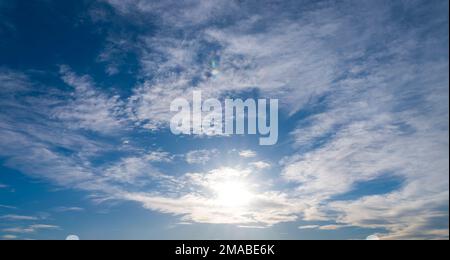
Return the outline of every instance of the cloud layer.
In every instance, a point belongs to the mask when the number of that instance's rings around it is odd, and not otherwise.
[[[391,239],[448,239],[449,168],[448,105],[448,1],[342,1],[338,3],[327,1],[187,1],[103,0],[89,9],[95,24],[112,20],[142,28],[152,25],[156,31],[140,29],[132,34],[110,32],[104,49],[95,60],[104,65],[108,75],[121,74],[123,56],[113,53],[134,54],[137,63],[136,84],[127,96],[119,95],[90,76],[75,72],[68,64],[59,67],[57,80],[64,88],[42,82],[34,73],[16,71],[0,67],[0,156],[6,158],[5,165],[33,177],[46,180],[58,186],[86,190],[94,201],[116,200],[137,202],[147,209],[173,215],[188,223],[233,224],[245,227],[270,227],[277,224],[298,221],[306,222],[299,230],[337,230],[350,227],[383,230],[377,237]],[[206,97],[223,97],[233,95],[250,95],[280,99],[285,126],[284,141],[277,149],[283,160],[260,158],[260,147],[237,148],[233,147],[188,147],[167,151],[157,146],[139,143],[143,132],[162,143],[172,141],[163,138],[172,114],[168,113],[170,102],[179,97],[191,97],[192,90],[202,90]],[[241,192],[248,200],[234,208],[228,207],[220,188],[224,183]],[[385,181],[392,177],[400,183],[394,190],[380,188],[371,194],[363,193],[373,181]],[[6,230],[10,233],[24,233],[58,226],[36,225]],[[230,149],[238,149],[232,165],[224,159]],[[197,168],[175,173],[166,165]],[[2,219],[26,220],[26,216],[6,215]],[[65,211],[77,211],[81,208],[60,208]]]

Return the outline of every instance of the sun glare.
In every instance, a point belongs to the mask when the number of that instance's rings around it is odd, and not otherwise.
[[[243,182],[235,181],[227,181],[217,185],[214,190],[216,194],[218,204],[222,206],[231,208],[242,207],[248,205],[251,201],[253,196],[251,192],[247,188],[247,184]]]

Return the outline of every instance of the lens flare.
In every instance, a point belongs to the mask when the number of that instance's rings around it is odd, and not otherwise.
[[[218,76],[220,73],[218,62],[216,60],[212,60],[214,61],[211,61],[211,75],[214,76]]]

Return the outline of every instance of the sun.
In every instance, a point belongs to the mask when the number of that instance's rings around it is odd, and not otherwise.
[[[244,182],[240,181],[226,181],[223,183],[217,184],[214,190],[216,196],[216,200],[219,205],[224,207],[231,208],[237,208],[247,206],[251,202],[253,198],[253,194],[248,190],[248,184]]]

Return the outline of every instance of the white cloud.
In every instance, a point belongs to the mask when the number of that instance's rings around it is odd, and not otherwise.
[[[21,92],[28,90],[29,88],[28,80],[26,75],[22,73],[17,72],[0,68],[0,82],[2,82],[2,86],[1,91],[2,93]]]
[[[211,0],[207,1],[189,0],[181,2],[179,1],[171,0],[160,2],[141,0],[104,0],[113,6],[121,13],[135,18],[141,15],[147,15],[152,14],[159,18],[163,24],[177,27],[198,26],[203,24],[212,20],[217,20],[224,19],[227,14],[232,14],[239,10],[237,5],[233,1]]]
[[[211,150],[196,150],[188,152],[185,156],[186,162],[190,164],[203,164],[203,165],[209,162],[220,153],[217,149],[213,149]]]
[[[59,207],[55,208],[55,211],[60,212],[80,212],[84,211],[84,208],[78,207]]]
[[[63,111],[67,111],[68,105],[52,95],[61,94],[55,89],[49,88],[44,92],[40,92],[40,85],[30,80],[20,77],[16,80],[10,82],[20,86],[25,83],[25,88],[18,89],[33,89],[35,97],[24,97],[17,95],[8,95],[0,90],[0,94],[5,101],[0,104],[1,109],[0,116],[0,146],[10,148],[0,150],[0,155],[7,158],[5,165],[17,169],[29,175],[50,181],[55,184],[65,187],[78,188],[83,190],[96,191],[101,193],[114,192],[118,189],[117,185],[132,181],[145,174],[152,176],[152,168],[148,161],[142,155],[128,157],[124,156],[123,161],[115,164],[102,165],[94,167],[91,163],[93,158],[116,149],[110,143],[96,140],[78,131],[80,122],[59,121],[48,117]],[[88,95],[93,103],[98,97],[102,101],[103,94],[96,95],[97,91],[92,89],[92,82],[86,77],[76,77],[70,70],[62,68],[63,74],[68,84],[72,85],[79,91],[81,96]],[[83,113],[79,113],[81,124],[93,130],[103,128],[102,133],[114,132],[121,122],[102,125],[105,121],[100,116],[92,122],[85,121]],[[68,106],[72,108],[82,103],[75,102]],[[137,172],[141,169],[150,171],[146,173]],[[64,149],[66,153],[60,153],[57,149]],[[108,116],[107,121],[116,119]],[[109,114],[105,112],[99,112],[103,115]],[[6,110],[9,113],[1,113]],[[89,110],[86,114],[92,114]]]
[[[66,101],[54,110],[53,115],[57,118],[64,121],[69,127],[74,127],[104,133],[111,133],[123,129],[126,119],[123,105],[117,96],[109,96],[100,91],[95,88],[91,78],[88,76],[77,76],[68,66],[62,66],[60,71],[63,81],[74,88],[74,91],[69,99],[71,101]]]
[[[228,9],[214,7],[215,0],[201,6],[200,1],[188,1],[176,10],[168,7],[174,2],[156,3],[137,0],[121,1],[109,0],[120,13],[133,20],[132,14],[156,14],[167,27],[163,36],[142,35],[138,44],[143,83],[136,88],[127,105],[129,111],[138,125],[152,129],[163,128],[170,118],[166,108],[174,98],[188,96],[193,88],[204,90],[205,95],[219,97],[231,91],[237,92],[256,88],[262,95],[280,98],[284,109],[291,114],[306,107],[312,115],[301,121],[292,135],[298,153],[283,160],[282,179],[299,185],[297,189],[278,193],[260,192],[255,200],[262,205],[231,212],[216,205],[210,187],[221,175],[216,172],[186,174],[184,182],[169,183],[169,189],[175,190],[169,195],[155,192],[143,193],[121,192],[119,198],[141,202],[146,208],[176,215],[187,221],[206,223],[270,224],[297,220],[332,220],[338,224],[319,227],[327,230],[348,226],[386,229],[385,237],[396,238],[436,238],[448,237],[448,227],[430,229],[429,224],[448,215],[448,60],[441,58],[448,56],[448,40],[436,36],[436,30],[449,19],[436,16],[425,24],[408,28],[394,20],[390,1],[354,1],[343,3],[335,8],[317,5],[307,11],[302,10],[300,18],[296,9],[276,13],[278,4],[263,12],[243,4],[240,12],[245,17],[228,26],[207,26],[205,21],[210,22],[228,15]],[[403,182],[401,188],[378,195],[369,195],[349,201],[333,201],[333,197],[351,192],[357,184],[381,178],[387,174],[395,175]],[[401,2],[409,15],[417,16],[417,2]],[[190,34],[176,37],[169,31],[181,27]],[[219,67],[212,77],[210,62],[217,59]],[[246,158],[254,158],[256,153],[244,150],[240,155]],[[199,164],[209,161],[210,156],[197,156]],[[238,175],[237,179],[247,179],[247,175]],[[208,14],[197,18],[197,12]],[[197,192],[199,186],[204,192]],[[425,31],[429,37],[423,38]]]
[[[156,83],[146,82],[141,86],[135,89],[135,94],[131,97],[128,105],[131,111],[131,114],[134,120],[139,123],[143,127],[152,130],[157,130],[167,126],[172,116],[169,109],[172,101],[180,97],[188,96],[188,94],[183,91],[185,84],[189,84],[187,80],[183,81],[181,79],[178,83],[177,81],[171,82],[164,82]]]
[[[342,64],[352,72],[339,82],[327,98],[327,106],[300,123],[293,133],[296,148],[300,148],[301,152],[284,160],[284,179],[299,183],[297,196],[308,202],[314,211],[304,219],[337,221],[339,227],[350,226],[386,229],[386,234],[380,234],[381,238],[419,239],[448,238],[448,193],[448,62],[432,58],[433,54],[421,42],[420,34],[422,30],[434,30],[430,28],[418,28],[401,33],[404,28],[391,27],[389,31],[383,33],[401,35],[392,40],[386,41],[382,52],[368,50],[370,43],[382,39],[380,29],[364,24],[360,26],[348,27],[346,32],[353,35],[356,28],[365,28],[362,37],[349,37],[356,40],[347,42],[344,49],[349,48],[344,55]],[[351,192],[359,184],[382,178],[387,174],[393,174],[403,181],[399,189],[387,191],[383,194],[369,195],[349,201],[333,201],[333,197]],[[385,21],[389,18],[385,5],[377,19]],[[412,58],[411,53],[421,53],[422,59]],[[362,48],[360,53],[353,50]]]
[[[40,224],[35,224],[24,228],[24,227],[9,228],[3,229],[3,232],[12,233],[20,233],[18,234],[25,233],[34,233],[41,230],[53,230],[61,228],[59,227],[54,225]]]
[[[24,220],[25,221],[29,221],[38,220],[38,218],[33,216],[15,215],[2,215],[4,216],[0,216],[0,219],[12,221],[20,221]]]
[[[268,169],[272,167],[271,164],[268,163],[263,161],[257,161],[259,162],[255,162],[248,164],[251,166],[259,170],[261,170]]]
[[[59,227],[54,225],[40,224],[34,224],[36,225],[32,225],[29,227],[36,230],[43,229],[58,229]]]
[[[147,1],[132,0],[124,1],[106,0],[129,19],[139,19],[141,13],[151,13],[163,20],[168,32],[160,34],[156,37],[152,35],[141,35],[139,41],[127,43],[135,46],[141,67],[141,76],[145,81],[134,90],[134,94],[129,101],[128,106],[133,118],[142,126],[149,129],[156,130],[166,127],[172,115],[166,111],[173,100],[179,97],[189,98],[193,90],[202,90],[205,98],[214,97],[219,98],[231,92],[239,92],[254,89],[261,91],[263,96],[280,99],[283,108],[287,109],[289,113],[294,113],[311,100],[330,90],[337,63],[337,57],[327,45],[325,37],[337,31],[340,21],[336,21],[338,15],[324,11],[323,16],[328,18],[322,23],[314,22],[314,17],[323,15],[308,12],[303,19],[296,21],[282,15],[261,11],[263,14],[254,13],[255,9],[252,4],[217,1],[189,1],[185,3],[173,2],[155,4]],[[239,21],[224,27],[206,26],[197,26],[206,22],[219,21],[229,16]],[[196,32],[177,37],[170,32],[181,25],[187,31]],[[266,27],[265,31],[256,30],[262,25]],[[218,68],[212,68],[213,61]],[[206,19],[195,22],[200,17]],[[184,16],[188,21],[181,22]],[[172,8],[175,3],[178,7]],[[228,8],[219,8],[224,5]],[[303,48],[298,48],[299,43]]]
[[[108,166],[104,171],[103,176],[106,178],[105,181],[110,181],[114,183],[121,183],[136,184],[142,185],[147,183],[151,179],[149,178],[154,178],[160,175],[159,171],[152,166],[148,157],[144,156],[145,157],[130,157],[122,159],[121,161],[113,165]]]
[[[12,206],[6,205],[4,205],[0,204],[0,208],[11,209],[17,209],[17,208]]]
[[[301,226],[297,227],[301,230],[314,229],[329,231],[337,230],[343,228],[348,227],[349,226],[341,225],[304,225],[306,226]]]
[[[372,241],[376,241],[381,239],[376,235],[371,235],[367,237],[366,240]]]
[[[337,225],[317,227],[330,229],[346,226],[385,229],[384,238],[448,238],[448,58],[448,38],[436,37],[436,29],[449,22],[447,17],[433,16],[427,23],[406,28],[400,23],[395,22],[389,1],[353,1],[343,3],[336,8],[314,4],[308,11],[283,10],[276,4],[268,8],[251,8],[244,4],[238,13],[234,1],[185,1],[180,8],[171,8],[175,1],[156,2],[139,0],[108,0],[111,4],[130,19],[139,19],[153,13],[167,29],[157,36],[139,35],[137,43],[121,42],[120,46],[137,50],[141,69],[140,82],[127,102],[96,87],[91,77],[77,75],[67,67],[61,67],[61,75],[66,84],[73,87],[70,103],[54,97],[67,94],[54,89],[42,90],[22,73],[0,70],[0,79],[3,83],[0,93],[0,146],[9,148],[0,150],[0,156],[7,158],[6,164],[30,175],[62,186],[87,190],[102,198],[138,201],[149,209],[180,216],[181,220],[204,223],[236,223],[245,226],[266,226],[298,219],[332,221]],[[250,186],[246,187],[255,194],[249,206],[239,210],[231,210],[220,206],[214,195],[214,186],[231,176],[243,183],[252,183],[250,170],[217,170],[204,173],[185,174],[178,180],[159,173],[150,162],[169,162],[171,156],[160,152],[123,155],[112,164],[96,165],[92,162],[114,148],[106,142],[96,141],[79,133],[79,129],[108,134],[127,128],[129,121],[140,127],[156,130],[166,126],[169,119],[168,105],[175,97],[188,97],[193,88],[203,90],[205,95],[219,97],[231,91],[238,92],[256,89],[264,96],[280,98],[286,111],[291,114],[302,108],[313,114],[300,122],[292,137],[298,152],[283,161],[282,181],[297,184],[297,189],[270,192]],[[384,194],[370,195],[344,202],[331,200],[337,196],[351,192],[357,184],[381,178],[388,172],[403,181],[401,188]],[[211,150],[185,155],[188,162],[202,164],[212,161]],[[417,2],[399,3],[409,15],[419,17]],[[208,27],[207,22],[220,21],[229,15],[236,15],[234,24]],[[135,191],[150,182],[169,190],[152,189],[144,193]],[[257,157],[254,151],[242,151],[240,155],[246,158]],[[24,94],[31,90],[40,93],[18,99],[16,94]],[[213,74],[210,62],[214,60],[220,65]],[[434,222],[446,222],[447,226],[430,228]],[[172,29],[188,32],[180,37]],[[59,153],[55,147],[62,148],[70,154]],[[448,3],[444,3],[441,9],[448,10]],[[36,226],[21,230],[36,230]]]
[[[18,237],[14,235],[3,235],[2,238],[4,240],[13,240],[18,239]]]
[[[323,225],[325,226],[320,226],[319,229],[322,230],[327,230],[329,231],[338,230],[349,226],[343,225]]]
[[[207,65],[193,62],[193,53],[205,50],[196,43],[201,40],[222,47],[210,57],[220,58],[220,71],[213,80],[206,78],[198,85],[209,95],[219,96],[228,90],[245,90],[254,86],[269,96],[280,97],[291,113],[325,96],[326,107],[304,120],[293,133],[296,144],[303,152],[286,159],[283,176],[286,180],[300,184],[298,192],[290,196],[298,196],[309,203],[303,217],[307,219],[329,219],[326,209],[336,210],[341,224],[373,228],[385,228],[394,236],[417,236],[420,229],[441,213],[448,216],[448,211],[436,210],[448,204],[448,62],[437,59],[436,52],[446,52],[447,42],[433,36],[421,40],[422,33],[435,31],[432,27],[446,22],[445,18],[437,17],[420,27],[405,28],[392,17],[390,4],[386,2],[369,3],[365,2],[343,3],[342,8],[327,8],[317,7],[302,13],[302,19],[291,20],[277,13],[278,19],[267,11],[250,17],[228,27],[199,29],[193,38],[185,37],[183,44],[177,44],[180,39],[169,36],[160,41],[147,36],[144,49],[158,48],[162,58],[169,62],[157,68],[159,76],[180,67],[182,72],[160,77],[157,83],[148,82],[135,97],[137,101],[148,95],[148,102],[135,107],[139,119],[160,122],[167,120],[159,108],[142,110],[157,99],[166,100],[185,95],[193,76],[209,70]],[[393,173],[404,181],[402,189],[380,196],[370,196],[348,203],[325,203],[331,198],[351,191],[355,184],[381,178],[387,173]],[[125,14],[134,8],[145,13],[166,9],[166,4],[154,5],[139,1],[118,2],[109,1]],[[186,12],[181,17],[188,20],[186,27],[190,28],[212,18],[208,15],[199,20],[189,15],[199,2],[193,1],[180,8]],[[388,218],[382,214],[387,209],[377,204],[391,204],[388,213],[407,217],[379,225],[374,217],[381,213],[380,219]],[[151,54],[141,56],[145,74],[155,70]],[[165,13],[161,18],[164,22],[175,27],[180,25],[172,19],[178,11]],[[415,14],[418,2],[401,2],[404,9]],[[407,209],[419,207],[413,226]],[[448,230],[431,230],[429,235],[448,236]],[[269,20],[273,26],[265,25],[264,32],[253,29]],[[156,91],[163,85],[169,85],[168,92]],[[378,43],[383,51],[373,50],[372,45]],[[351,4],[354,11],[348,12],[347,4]],[[357,210],[370,206],[373,211]],[[378,25],[390,23],[389,29]],[[420,57],[409,55],[417,52]],[[226,11],[217,16],[227,15]]]
[[[426,116],[414,111],[394,113],[378,110],[372,111],[373,106],[368,106],[373,98],[381,94],[371,94],[358,96],[359,100],[336,101],[337,108],[314,118],[313,129],[302,128],[298,134],[300,140],[298,144],[304,147],[306,137],[302,133],[314,132],[318,125],[323,126],[322,130],[334,132],[333,138],[320,148],[291,158],[292,161],[287,163],[284,172],[285,179],[300,183],[299,193],[305,200],[324,201],[337,195],[350,192],[356,183],[367,181],[381,177],[389,171],[405,179],[403,189],[381,196],[369,196],[353,202],[336,202],[318,206],[319,212],[331,210],[337,213],[340,223],[369,228],[386,228],[390,233],[385,237],[400,238],[415,238],[448,237],[448,230],[445,226],[433,233],[425,229],[427,223],[447,215],[446,211],[438,210],[448,204],[448,129],[442,127],[441,117],[445,110],[430,110]],[[444,91],[438,86],[428,85],[430,91],[427,95],[433,96]],[[331,118],[339,127],[338,132],[328,123]],[[438,64],[433,70],[438,72],[440,68]],[[401,64],[400,68],[406,68],[407,64]],[[384,109],[388,108],[389,101],[384,105]],[[384,84],[377,82],[378,87]],[[393,70],[394,73],[403,73]]]
[[[151,162],[164,162],[168,163],[173,161],[174,160],[174,156],[167,152],[161,151],[154,151],[156,152],[151,152],[150,154],[146,156],[146,159]]]
[[[127,40],[131,34],[119,31],[112,33],[107,37],[105,47],[97,57],[97,62],[105,64],[105,72],[110,76],[116,75],[122,71],[128,73],[131,71],[125,66],[126,64],[126,58],[129,52],[134,51],[135,47]],[[96,8],[90,10],[94,22],[101,22],[110,18],[107,12],[102,9]]]
[[[253,158],[257,156],[257,153],[255,151],[249,150],[244,150],[239,152],[239,156],[243,157],[244,158]]]
[[[298,228],[302,230],[307,229],[316,229],[320,227],[319,225],[307,225],[303,226],[299,226]]]
[[[240,225],[237,227],[245,229],[265,229],[268,227],[266,226],[252,226]]]
[[[289,199],[287,195],[279,192],[257,191],[259,182],[251,174],[250,170],[240,170],[229,168],[221,168],[205,173],[193,173],[187,174],[181,178],[177,186],[172,187],[173,198],[155,194],[143,193],[128,193],[123,195],[126,199],[140,202],[149,209],[180,216],[183,221],[200,223],[221,224],[234,224],[264,226],[270,226],[277,223],[293,221],[297,219],[296,211],[300,212],[301,204],[297,204],[296,200]],[[240,202],[235,201],[233,194],[239,194]],[[225,190],[220,189],[223,186],[231,189]],[[227,187],[226,183],[231,183],[236,186],[228,185]]]
[[[120,151],[109,142],[102,141],[80,132],[78,122],[68,122],[61,118],[57,120],[48,116],[57,114],[63,110],[67,112],[67,104],[61,100],[54,97],[61,95],[60,91],[50,88],[41,92],[41,85],[17,74],[8,74],[11,86],[16,85],[10,90],[26,91],[21,94],[31,94],[27,91],[33,90],[33,97],[21,96],[16,92],[12,95],[0,88],[0,94],[4,102],[0,103],[0,147],[9,147],[9,149],[0,149],[0,156],[4,157],[7,166],[18,170],[35,178],[46,180],[63,187],[75,188],[92,192],[94,197],[109,197],[109,194],[117,194],[123,191],[122,185],[135,185],[139,187],[147,184],[151,179],[171,179],[159,173],[151,164],[155,156],[137,149],[129,149],[125,151]],[[66,82],[80,91],[80,96],[88,95],[93,103],[97,97],[107,97],[93,89],[93,84],[88,77],[77,77],[69,70],[62,69]],[[113,133],[121,123],[102,125],[104,121],[92,121],[92,125],[80,116],[81,124],[86,123],[86,127],[92,130],[96,128],[111,127],[111,130],[99,130],[103,133]],[[116,162],[111,162],[93,165],[92,161],[112,151],[121,153],[121,158]],[[107,116],[110,120],[116,120],[112,117]],[[128,155],[123,153],[133,153],[134,155]],[[15,81],[11,75],[15,75]],[[62,148],[63,152],[59,152]]]

